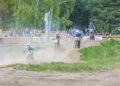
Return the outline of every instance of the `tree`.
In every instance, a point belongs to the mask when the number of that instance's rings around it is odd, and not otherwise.
[[[41,27],[43,23],[41,22],[43,22],[45,13],[49,12],[49,11],[54,13],[52,13],[53,17],[53,24],[56,21],[58,21],[64,26],[67,24],[68,25],[71,25],[69,24],[71,23],[66,20],[68,19],[70,14],[73,9],[71,8],[73,8],[74,0],[17,0],[19,1],[14,0],[15,6],[15,10],[14,15],[16,18],[16,20],[18,27],[24,28],[27,27],[35,28],[37,25],[37,27]],[[61,21],[61,18],[64,18],[66,22],[65,22],[66,24],[65,23],[64,25]],[[54,9],[53,10],[53,11],[50,10]],[[63,8],[64,5],[64,10]]]
[[[14,13],[13,9],[14,5],[13,0],[0,0],[0,16],[2,19],[2,24],[1,28],[6,29],[10,28],[8,27],[13,27],[14,26],[14,22],[13,13]]]
[[[95,3],[95,0],[91,6],[90,4],[90,9],[92,9],[90,12],[90,19],[89,17],[90,21],[92,21],[97,25],[95,26],[101,30],[102,29],[104,29],[108,31],[109,29],[110,33],[112,31],[112,27],[113,25],[117,25],[120,24],[120,5],[119,7],[120,1],[118,0],[101,0],[97,1]]]
[[[71,14],[70,19],[73,23],[73,25],[78,25],[87,26],[89,21],[89,11],[86,6],[86,4],[87,4],[85,0],[76,0],[75,3],[74,10]]]

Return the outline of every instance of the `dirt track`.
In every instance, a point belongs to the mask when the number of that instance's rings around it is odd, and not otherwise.
[[[4,68],[0,69],[0,86],[120,86],[120,69],[104,71],[105,72],[90,73],[86,72],[82,73],[70,73],[52,72],[46,71],[40,72],[24,71],[20,70],[16,70],[12,68]],[[62,47],[58,49],[56,49],[50,48],[39,51],[35,53],[36,57],[35,60],[41,63],[44,62],[51,62],[55,61],[56,62],[61,61],[70,63],[73,62],[78,62],[80,57],[78,52],[75,51],[78,51],[74,49],[73,45],[72,40],[71,41],[70,39],[68,43],[64,42],[64,41],[68,40],[67,39],[62,42],[61,42]],[[99,45],[99,42],[94,42],[93,44],[93,41],[89,41],[89,42],[84,41],[83,40],[82,45],[85,45],[81,48],[95,45]],[[63,46],[62,43],[64,44]]]
[[[77,50],[79,49],[75,49],[74,46],[74,41],[72,36],[70,40],[69,41],[66,35],[64,36],[63,36],[61,41],[60,46],[59,48],[55,48],[54,46],[46,49],[41,50],[35,53],[35,61],[36,59],[35,63],[39,63],[50,62],[60,62],[71,63],[80,62],[80,54]],[[81,43],[81,48],[85,48],[91,46],[96,46],[100,44],[100,41],[88,41],[82,40]]]
[[[47,44],[51,47],[46,46],[48,47],[47,48],[39,50],[40,51],[35,51],[34,54],[34,64],[37,64],[47,62],[64,62],[69,63],[80,62],[80,53],[76,51],[78,50],[74,48],[74,41],[72,36],[70,40],[69,41],[67,35],[63,35],[61,41],[60,46],[59,48],[55,48],[53,42],[50,42],[52,41],[46,43],[47,46]],[[26,54],[25,50],[26,52],[25,48],[27,47],[23,46],[11,46],[9,47],[1,47],[0,50],[0,67],[2,64],[2,66],[10,64],[21,63],[28,63],[27,59],[26,58]],[[81,46],[81,48],[86,48],[84,47],[99,45],[100,42],[98,41],[82,41]],[[41,42],[38,46],[38,47],[40,46],[44,46],[45,48],[45,45],[42,45],[46,42]]]
[[[46,71],[44,72],[38,72],[26,71],[16,70],[12,68],[2,68],[4,69],[0,69],[0,86],[120,86],[120,69],[118,69],[111,71],[108,70],[108,71],[93,73],[83,72],[85,73],[69,73],[53,72]]]

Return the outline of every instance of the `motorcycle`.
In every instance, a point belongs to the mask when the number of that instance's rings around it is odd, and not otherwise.
[[[33,62],[33,51],[29,51],[26,56],[27,59],[29,63]]]
[[[90,29],[89,32],[90,40],[94,40],[95,38],[95,32],[94,34],[95,30]]]
[[[75,37],[75,41],[74,39],[75,43],[75,48],[80,48],[81,40],[82,36],[81,38]]]
[[[60,45],[60,39],[54,39],[53,37],[52,41],[53,40],[55,48],[58,48]]]

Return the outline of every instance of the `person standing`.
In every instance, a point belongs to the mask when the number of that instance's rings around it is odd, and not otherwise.
[[[101,35],[104,35],[105,33],[103,29],[101,32]]]

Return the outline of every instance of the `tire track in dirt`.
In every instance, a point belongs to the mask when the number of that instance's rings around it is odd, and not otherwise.
[[[80,62],[80,52],[79,54],[78,49],[75,49],[74,46],[74,39],[71,37],[69,41],[68,38],[66,35],[64,35],[61,40],[60,42],[60,46],[59,48],[55,48],[54,45],[50,48],[44,49],[39,51],[35,53],[35,61],[36,59],[35,63],[39,63],[50,62],[60,62],[71,63]],[[86,41],[82,40],[81,44],[81,48],[84,48],[92,46],[97,46],[99,45],[101,41]]]
[[[98,72],[94,73],[96,72],[89,73],[91,72],[74,73],[55,72],[46,71],[40,72],[26,71],[22,70],[18,70],[11,68],[2,68],[4,69],[0,69],[0,86],[120,86],[120,69],[110,70]]]

